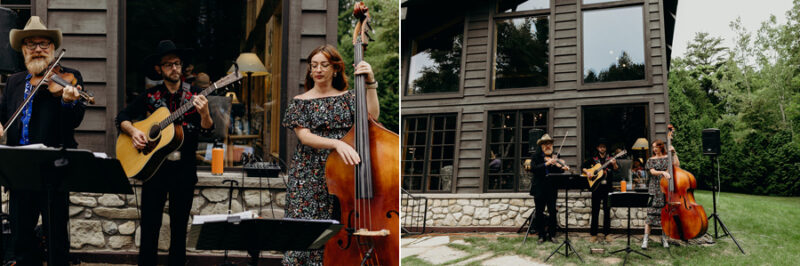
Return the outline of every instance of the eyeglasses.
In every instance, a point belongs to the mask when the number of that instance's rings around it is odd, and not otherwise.
[[[182,66],[182,62],[178,61],[179,62],[172,62],[162,63],[161,66],[165,68],[170,68],[174,67],[181,68]]]
[[[52,43],[48,41],[44,41],[42,42],[26,42],[25,45],[27,49],[31,50],[35,50],[37,46],[40,48],[45,49],[49,48],[51,44]]]
[[[315,64],[311,63],[313,64],[309,64],[312,70],[314,69],[318,69],[316,68],[321,67],[321,69],[326,70],[330,68],[331,66],[331,64],[329,63]]]

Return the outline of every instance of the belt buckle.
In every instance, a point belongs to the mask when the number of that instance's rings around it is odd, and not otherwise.
[[[181,159],[181,155],[179,151],[175,151],[171,153],[165,158],[168,160],[173,161],[177,161]]]

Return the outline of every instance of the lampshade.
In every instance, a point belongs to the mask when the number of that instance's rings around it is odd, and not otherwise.
[[[266,69],[264,65],[255,53],[241,53],[236,61],[239,67],[239,71],[243,73],[248,72],[252,72],[251,75],[254,76],[260,76],[269,74]],[[231,66],[227,72],[228,73],[232,73],[234,70],[234,66]]]
[[[649,144],[647,139],[643,138],[638,138],[635,142],[632,148],[632,150],[648,150],[649,148]]]

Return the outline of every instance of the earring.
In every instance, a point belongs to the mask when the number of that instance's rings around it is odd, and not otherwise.
[[[336,71],[333,75],[335,77],[337,77],[337,73],[338,74]]]

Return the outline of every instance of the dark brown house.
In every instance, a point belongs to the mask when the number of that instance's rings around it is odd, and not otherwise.
[[[529,129],[540,128],[556,139],[556,150],[563,141],[562,157],[574,169],[591,156],[598,139],[606,139],[610,149],[630,149],[637,138],[664,138],[669,117],[667,80],[677,0],[556,0],[422,1],[407,0],[402,3],[402,111],[403,189],[439,200],[446,210],[436,210],[436,202],[428,218],[429,225],[451,226],[480,225],[520,225],[528,215],[524,211],[533,205],[528,194],[531,175],[522,167],[529,155]],[[473,205],[456,213],[465,205]]]

